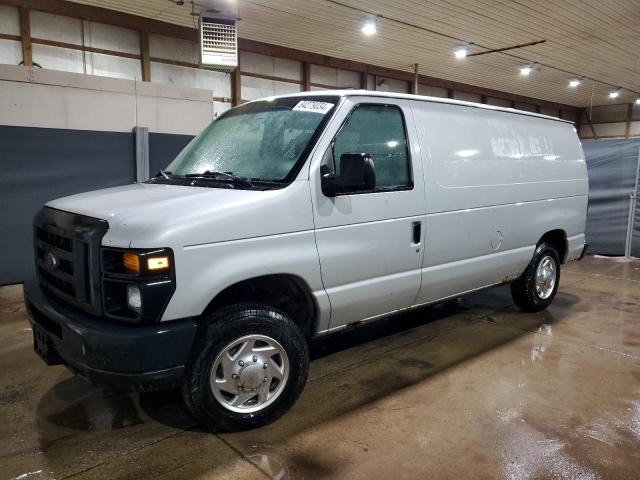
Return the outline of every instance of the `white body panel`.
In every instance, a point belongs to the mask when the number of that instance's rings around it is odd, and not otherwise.
[[[198,187],[139,184],[77,195],[49,202],[48,206],[107,220],[110,228],[103,239],[104,246],[145,248],[168,247],[175,253],[176,289],[161,320],[170,320],[199,315],[218,293],[237,282],[264,275],[281,273],[295,276],[305,284],[317,305],[316,333],[411,306],[431,302],[517,278],[531,259],[536,243],[549,230],[563,230],[567,238],[567,261],[579,257],[583,248],[588,189],[586,163],[572,124],[539,115],[462,102],[401,95],[353,91],[321,92],[317,94],[337,94],[344,97],[295,181],[283,189],[267,191],[234,190]],[[320,167],[324,154],[354,105],[361,103],[396,104],[404,114],[414,188],[399,191],[326,197],[320,187]],[[420,222],[420,243],[413,243],[413,223]]]
[[[427,303],[453,295],[517,278],[530,260],[537,242],[548,230],[561,229],[583,247],[588,189],[586,166],[583,153],[573,125],[568,123],[466,106],[425,102],[413,102],[412,107],[421,144],[425,173],[427,206],[424,269],[418,304]],[[576,258],[581,249],[568,251],[568,259]]]
[[[331,323],[332,328],[375,316],[413,304],[419,289],[423,254],[422,246],[412,244],[412,224],[417,221],[424,223],[425,203],[422,165],[409,102],[400,99],[395,102],[402,110],[407,126],[410,147],[412,151],[413,189],[409,190],[328,197],[322,193],[320,182],[320,162],[336,131],[357,102],[363,102],[368,104],[389,103],[386,99],[381,100],[374,97],[346,99],[333,121],[333,129],[327,131],[317,150],[310,169],[311,186],[314,209],[317,246],[321,261],[323,282],[332,306]]]

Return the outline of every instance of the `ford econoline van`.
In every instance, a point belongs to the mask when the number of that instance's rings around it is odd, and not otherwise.
[[[510,283],[514,302],[526,313],[545,309],[556,296],[562,263],[578,259],[584,254],[588,187],[585,159],[574,126],[569,122],[532,113],[446,99],[365,91],[323,91],[266,98],[233,108],[211,123],[159,174],[147,182],[75,195],[48,202],[34,219],[36,281],[25,284],[25,299],[33,328],[35,349],[48,364],[60,364],[96,383],[137,390],[181,387],[187,408],[209,428],[219,431],[241,430],[267,424],[282,415],[298,399],[308,375],[310,339],[362,321],[374,319],[496,285]]]

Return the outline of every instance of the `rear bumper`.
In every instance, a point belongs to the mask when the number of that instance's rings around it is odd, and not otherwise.
[[[189,319],[141,326],[115,324],[69,307],[44,292],[36,282],[24,284],[25,303],[30,320],[39,333],[46,336],[53,347],[48,364],[62,363],[75,373],[97,384],[108,385],[119,389],[145,391],[176,387],[181,383],[185,364],[188,357],[196,330],[195,320]]]
[[[579,258],[577,260],[579,261],[583,259],[587,252],[587,250],[589,245],[586,241],[585,243],[581,253],[580,254]]]
[[[587,242],[584,233],[576,235],[567,238],[567,251],[565,257],[562,262],[563,263],[580,260],[584,255],[586,251]]]

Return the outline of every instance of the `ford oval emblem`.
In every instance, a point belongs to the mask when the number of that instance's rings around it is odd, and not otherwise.
[[[58,264],[58,260],[56,256],[51,252],[48,252],[45,256],[44,262],[47,270],[51,271],[57,268]]]

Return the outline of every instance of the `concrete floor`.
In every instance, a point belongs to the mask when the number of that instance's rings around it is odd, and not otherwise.
[[[60,367],[46,367],[32,351],[32,341],[19,286],[0,288],[0,477],[9,479],[68,478],[105,478],[362,479],[525,478],[596,479],[640,478],[640,261],[628,262],[588,257],[582,262],[564,267],[559,294],[550,310],[536,314],[522,314],[513,307],[506,287],[496,288],[453,302],[380,321],[315,343],[309,383],[295,408],[270,427],[239,434],[212,435],[199,428],[181,409],[177,393],[123,395],[91,386]]]

